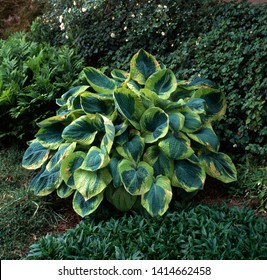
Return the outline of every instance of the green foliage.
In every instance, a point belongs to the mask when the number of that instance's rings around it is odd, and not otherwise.
[[[254,5],[246,1],[235,1],[229,2],[209,0],[203,1],[185,1],[179,0],[157,1],[106,1],[102,0],[90,2],[81,0],[74,6],[73,1],[56,1],[52,0],[48,2],[47,11],[33,26],[33,36],[41,40],[49,41],[57,45],[66,44],[78,46],[80,55],[86,58],[90,65],[102,66],[108,65],[112,68],[120,68],[125,69],[133,51],[143,48],[149,52],[157,54],[158,59],[169,65],[170,69],[181,79],[193,79],[199,76],[210,79],[220,86],[227,98],[229,107],[224,118],[216,127],[223,147],[243,161],[247,152],[256,156],[264,163],[267,149],[266,144],[266,95],[266,40],[267,4]]]
[[[238,165],[238,180],[229,186],[229,193],[236,197],[240,197],[244,198],[249,203],[258,211],[267,212],[267,167],[261,166],[254,166],[256,165],[247,159],[246,164]]]
[[[26,151],[22,163],[26,169],[41,169],[31,182],[31,187],[37,195],[45,196],[56,190],[60,197],[67,197],[73,193],[73,209],[83,217],[95,211],[105,196],[114,206],[123,211],[130,210],[134,204],[139,202],[152,216],[163,215],[167,210],[173,194],[172,187],[190,192],[196,192],[204,187],[206,173],[226,183],[236,181],[236,170],[229,156],[219,152],[219,141],[212,127],[213,122],[218,121],[225,112],[226,102],[223,93],[209,85],[208,81],[199,80],[191,82],[177,81],[172,71],[160,65],[152,55],[141,49],[132,57],[129,73],[119,70],[112,71],[112,79],[93,67],[86,67],[83,72],[84,85],[72,88],[56,100],[60,108],[56,115],[39,123],[40,129]]]
[[[29,182],[34,173],[22,168],[20,162],[23,155],[22,151],[15,147],[0,150],[0,230],[1,234],[0,239],[0,256],[1,260],[6,259],[20,259],[25,257],[25,252],[27,252],[29,245],[33,243],[36,239],[46,234],[48,230],[52,230],[55,226],[60,218],[60,216],[53,211],[51,205],[51,198],[41,199],[35,196],[28,188]]]
[[[2,121],[0,132],[0,139],[10,141],[10,139],[31,139],[36,131],[36,122],[44,118],[52,115],[52,112],[56,110],[54,103],[55,98],[61,96],[75,81],[83,66],[82,60],[75,53],[75,51],[66,47],[58,48],[52,47],[47,44],[42,44],[30,41],[25,33],[17,33],[5,40],[0,40],[0,117]]]
[[[63,259],[120,260],[124,259],[155,260],[200,259],[207,260],[211,259],[238,260],[267,259],[267,239],[266,235],[267,225],[265,220],[255,217],[253,211],[246,208],[241,209],[223,206],[211,208],[201,205],[192,207],[176,207],[175,212],[171,212],[162,217],[152,219],[135,214],[125,215],[119,218],[111,218],[100,222],[94,217],[82,222],[75,229],[69,229],[66,233],[59,235],[48,234],[30,247],[27,258],[34,259],[54,260]]]

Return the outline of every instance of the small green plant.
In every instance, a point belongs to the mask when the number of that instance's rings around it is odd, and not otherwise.
[[[80,216],[85,216],[95,211],[105,196],[107,200],[120,210],[127,211],[141,200],[141,204],[152,216],[163,215],[167,210],[173,194],[172,187],[185,190],[187,192],[196,192],[203,189],[206,174],[228,183],[236,180],[236,170],[229,156],[219,151],[219,140],[212,128],[212,123],[221,118],[226,108],[226,102],[223,93],[212,86],[209,80],[196,80],[192,82],[178,81],[172,71],[159,64],[153,56],[141,49],[132,59],[130,65],[130,73],[116,69],[111,72],[112,79],[93,67],[85,68],[83,72],[85,85],[75,87],[66,92],[56,103],[61,106],[56,116],[46,119],[39,123],[40,128],[23,157],[23,167],[30,169],[41,169],[31,182],[31,187],[37,195],[46,196],[55,190],[62,199],[74,193],[73,208]]]
[[[92,215],[72,229],[67,230],[64,234],[57,235],[53,234],[48,234],[30,247],[27,258],[51,260],[65,259],[118,260],[126,259],[135,260],[175,260],[179,259],[190,260],[202,259],[207,260],[213,259],[238,260],[258,259],[265,260],[267,256],[267,238],[266,234],[267,226],[266,221],[254,215],[253,210],[246,208],[229,208],[225,205],[211,208],[204,205],[193,205],[185,207],[175,206],[174,212],[169,212],[162,217],[155,218],[145,217],[133,213],[117,218],[113,217],[105,220],[99,221]]]
[[[6,40],[0,40],[0,118],[6,120],[1,124],[0,133],[0,140],[3,141],[32,139],[37,130],[36,122],[53,115],[56,108],[54,100],[62,95],[68,88],[74,84],[80,72],[83,68],[83,60],[78,57],[74,50],[66,47],[56,48],[46,44],[37,43],[29,40],[26,33],[15,33]]]

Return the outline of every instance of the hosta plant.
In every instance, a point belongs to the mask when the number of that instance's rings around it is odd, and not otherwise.
[[[212,127],[212,123],[220,119],[225,112],[226,104],[224,95],[208,80],[178,81],[172,71],[159,64],[153,56],[141,49],[131,60],[129,73],[115,68],[111,73],[112,79],[96,68],[88,67],[83,70],[84,84],[70,89],[56,102],[60,107],[56,115],[39,123],[40,128],[24,155],[22,165],[28,169],[40,169],[32,181],[30,185],[37,195],[44,196],[56,191],[59,197],[65,198],[73,194],[73,208],[80,216],[86,216],[95,211],[104,198],[120,210],[126,211],[132,208],[136,203],[140,203],[152,216],[163,215],[167,210],[175,190],[182,190],[186,192],[195,192],[203,188],[207,174],[224,182],[236,181],[236,170],[229,156],[219,151],[219,141]]]

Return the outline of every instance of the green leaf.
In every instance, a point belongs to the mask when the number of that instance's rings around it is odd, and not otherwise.
[[[100,71],[92,67],[88,67],[83,70],[87,80],[91,86],[96,92],[106,94],[112,94],[114,91],[116,87],[115,84],[115,82]]]
[[[131,60],[130,65],[130,78],[142,85],[144,85],[148,77],[157,71],[161,69],[159,64],[153,56],[142,49],[135,54]]]
[[[172,113],[168,113],[169,121],[170,126],[173,131],[176,132],[180,131],[183,127],[184,125],[185,119],[184,115],[178,112],[170,112]]]
[[[99,130],[101,130],[102,126],[101,119],[99,116],[95,115],[85,115],[87,116],[82,116],[75,120],[63,130],[62,136],[65,140],[73,142],[76,142],[82,145],[89,145],[94,141],[95,137]]]
[[[177,160],[180,159],[185,159],[191,156],[194,152],[195,151],[191,148],[191,144],[189,138],[188,138],[182,133],[168,133],[167,137],[160,141],[159,144],[160,149],[166,154],[169,158]]]
[[[113,113],[114,109],[114,102],[112,97],[105,97],[98,95],[94,93],[86,92],[85,92],[80,95],[81,106],[85,113],[88,113],[93,114],[98,113],[106,115],[110,115]]]
[[[183,188],[185,191],[190,192],[203,189],[206,176],[206,174],[203,168],[199,165],[194,163],[187,160],[177,160],[179,161],[175,161],[174,168],[174,174],[172,180],[172,185],[174,186]]]
[[[115,136],[115,128],[111,120],[108,118],[102,115],[100,115],[102,119],[104,131],[105,131],[105,135],[104,135],[102,140],[100,144],[101,150],[107,153],[108,154],[110,153],[112,148]]]
[[[62,99],[66,101],[71,97],[75,97],[84,92],[89,88],[89,86],[85,86],[84,85],[80,86],[77,86],[72,88],[62,95]]]
[[[218,153],[208,152],[210,153],[201,154],[199,157],[201,163],[204,167],[207,174],[225,183],[227,183],[232,182],[237,180],[237,172],[235,167],[230,157],[227,155],[223,153]]]
[[[38,123],[38,126],[41,128],[48,127],[54,124],[59,123],[63,123],[63,125],[65,120],[66,122],[67,117],[64,115],[60,115],[58,116],[53,116],[46,119]]]
[[[139,123],[139,121],[142,115],[146,109],[143,104],[141,99],[140,96],[135,93],[129,89],[125,88],[118,88],[114,93],[114,98],[118,109],[123,116],[130,121],[135,128],[138,129],[140,128]]]
[[[64,183],[66,182],[62,182],[60,186],[57,189],[57,195],[61,198],[66,198],[73,194],[74,190],[74,189],[69,187]]]
[[[36,135],[36,138],[40,144],[46,148],[54,150],[56,150],[64,140],[61,135],[65,127],[64,124],[60,123],[54,123],[50,125],[45,127],[40,128]]]
[[[63,159],[73,152],[74,151],[76,147],[76,143],[63,143],[65,144],[61,144],[57,151],[50,160],[47,164],[46,169],[49,171],[51,171],[59,165],[61,165]]]
[[[175,91],[177,86],[177,83],[176,78],[174,74],[171,70],[167,69],[161,69],[163,70],[159,70],[153,74],[146,80],[145,87],[146,88],[154,92],[162,98],[164,99],[168,99],[171,93]]]
[[[117,81],[121,83],[127,80],[129,76],[129,73],[123,70],[117,69],[113,69],[111,72],[111,76]]]
[[[86,156],[82,165],[81,166],[82,169],[89,171],[95,171],[102,168],[107,166],[109,163],[110,158],[106,152],[95,146],[92,146],[89,150]]]
[[[198,114],[205,114],[206,112],[207,107],[206,102],[204,99],[200,98],[194,98],[190,100],[186,103],[187,108],[188,107],[194,112]]]
[[[203,87],[201,87],[201,88],[197,90],[194,96],[196,98],[200,98],[204,100],[205,100],[207,108],[206,107],[206,112],[207,118],[211,121],[215,121],[221,119],[222,117],[225,113],[227,105],[226,104],[226,99],[223,93],[220,91],[213,88]]]
[[[185,110],[181,112],[184,116],[185,117],[184,124],[183,128],[181,129],[183,132],[190,133],[197,131],[202,126],[202,122],[200,117],[199,114],[195,113],[195,112],[188,108],[185,109]]]
[[[117,188],[115,188],[111,185],[110,185],[106,188],[105,193],[105,195],[108,201],[119,210],[124,212],[130,210],[133,206],[135,203],[137,199],[137,196],[134,196],[128,193],[123,186],[121,186]]]
[[[84,217],[90,214],[96,210],[102,201],[104,197],[103,192],[89,199],[84,199],[83,195],[76,191],[73,198],[73,209],[74,209],[76,213],[82,217]]]
[[[37,169],[41,167],[44,162],[48,159],[49,155],[49,150],[41,145],[38,141],[34,140],[29,146],[25,152],[22,161],[22,166],[27,169]]]
[[[211,126],[206,126],[195,132],[186,134],[190,137],[190,138],[199,143],[203,145],[209,150],[215,152],[217,152],[219,149],[219,140],[217,136],[213,130]]]
[[[113,179],[113,185],[116,189],[117,188],[122,185],[121,178],[120,180],[120,175],[118,166],[121,161],[122,160],[115,156],[113,156],[110,161],[108,167],[108,168]]]
[[[65,158],[64,159],[61,164],[60,172],[63,179],[67,186],[71,188],[75,188],[74,179],[74,173],[82,164],[86,155],[86,153],[79,151],[77,151],[72,153]]]
[[[142,205],[147,211],[151,216],[161,216],[166,212],[169,207],[169,204],[172,198],[172,191],[171,184],[169,178],[168,178],[164,176],[158,176],[155,181],[156,182],[153,182],[151,187],[148,192],[142,195],[141,202]]]
[[[46,168],[46,164],[44,164],[39,172],[32,180],[30,184],[30,188],[34,191],[35,194],[41,196],[45,196],[51,193],[59,187],[62,181],[62,179],[60,175],[60,165],[58,165],[53,169],[49,172]]]
[[[168,133],[169,125],[169,119],[167,114],[161,109],[156,107],[152,107],[152,108],[147,109],[142,116],[140,122],[142,136],[144,137],[145,143],[153,143],[157,141],[158,139],[162,138]]]
[[[154,176],[163,175],[168,176],[166,177],[172,178],[174,168],[174,164],[173,160],[166,155],[157,145],[153,146],[148,147],[143,156],[143,160],[153,167],[154,171]]]
[[[124,158],[119,165],[119,169],[121,180],[125,188],[130,194],[135,195],[140,195],[146,193],[150,188],[153,181],[153,168],[147,163],[142,161],[137,164],[129,160],[125,159]]]
[[[133,134],[129,136],[128,140],[122,145],[121,146],[119,145],[116,146],[116,150],[118,153],[119,154],[126,159],[132,160],[138,162],[140,159],[143,153],[145,144],[144,141],[144,139],[140,137],[140,135],[133,133]]]
[[[76,188],[82,195],[86,200],[101,193],[112,180],[112,178],[109,172],[106,168],[101,169],[94,172],[85,170],[84,170],[80,168],[74,172],[74,180]]]

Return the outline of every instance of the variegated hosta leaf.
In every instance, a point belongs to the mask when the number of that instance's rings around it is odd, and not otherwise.
[[[162,176],[158,176],[155,181],[156,182],[153,182],[151,187],[148,192],[142,195],[141,202],[142,206],[144,207],[151,216],[161,216],[166,212],[169,207],[169,204],[172,198],[172,190],[170,181],[168,177]]]
[[[110,161],[108,167],[109,170],[113,180],[112,179],[113,185],[116,189],[117,188],[122,185],[121,178],[120,180],[120,175],[118,166],[121,161],[122,160],[115,156],[113,156]]]
[[[201,87],[201,88],[197,90],[194,96],[196,98],[200,98],[204,100],[205,100],[207,107],[206,111],[206,115],[208,118],[208,120],[215,121],[221,119],[221,117],[225,114],[226,108],[226,99],[223,93],[217,89],[205,87]]]
[[[142,161],[137,164],[135,162],[125,159],[124,158],[119,165],[119,169],[121,180],[126,190],[132,195],[140,195],[146,193],[150,188],[153,181],[153,168],[147,163]]]
[[[74,177],[74,173],[82,164],[86,155],[87,154],[81,151],[77,151],[75,152],[74,152],[69,155],[62,161],[60,171],[62,177],[67,186],[71,188],[75,188]]]
[[[137,196],[134,196],[128,193],[123,186],[121,186],[117,188],[115,188],[111,185],[110,185],[106,188],[105,193],[105,195],[108,201],[119,210],[122,211],[127,211],[131,209],[135,203],[137,199]]]
[[[204,183],[206,178],[206,174],[204,170],[201,166],[201,165],[196,164],[188,160],[177,160],[179,161],[175,161],[174,168],[174,172],[172,180],[172,185],[174,186],[183,188],[185,191],[190,192],[203,189]]]
[[[177,82],[176,78],[174,74],[171,70],[167,69],[163,69],[159,70],[153,74],[146,80],[145,87],[146,88],[154,92],[162,98],[164,99],[168,99],[171,93],[175,91],[177,86]]]
[[[92,67],[88,67],[83,70],[87,80],[91,86],[96,92],[106,94],[113,94],[114,91],[116,87],[115,82],[100,71]]]
[[[142,116],[140,122],[142,136],[144,137],[145,143],[153,143],[157,141],[158,139],[162,138],[168,133],[169,127],[169,119],[167,114],[161,109],[156,107],[152,107],[152,108],[147,109]]]
[[[182,133],[168,133],[168,134],[164,139],[160,140],[159,145],[160,148],[169,158],[177,160],[180,159],[184,159],[190,157],[194,152],[194,151],[191,147],[190,140]]]
[[[59,115],[57,116],[53,116],[46,119],[38,123],[38,126],[41,128],[48,127],[54,124],[59,123],[65,123],[63,122],[68,120],[67,119],[66,115]]]
[[[94,212],[98,207],[102,201],[104,197],[104,196],[103,192],[102,192],[95,196],[89,199],[85,199],[82,194],[81,194],[77,191],[76,191],[73,198],[73,208],[77,214],[81,216],[82,217],[84,217]]]
[[[80,95],[80,98],[81,106],[85,113],[88,113],[93,114],[98,113],[106,115],[110,115],[113,113],[114,109],[114,102],[112,96],[110,97],[106,97],[98,95],[94,93],[86,92],[85,92]]]
[[[25,152],[22,161],[22,166],[27,169],[37,169],[42,166],[43,163],[48,159],[49,155],[49,150],[41,145],[38,141],[34,140],[29,146]]]
[[[197,131],[192,133],[188,133],[187,135],[192,139],[197,142],[203,145],[209,150],[215,152],[217,152],[219,149],[219,140],[217,136],[210,125],[205,127],[204,127]]]
[[[52,171],[53,169],[57,167],[57,165],[61,165],[62,160],[74,151],[76,147],[76,143],[75,142],[73,143],[67,143],[61,144],[58,150],[53,156],[47,164],[46,168],[48,171]]]
[[[165,175],[170,178],[172,178],[174,168],[174,164],[172,159],[167,156],[157,145],[152,146],[148,147],[143,156],[143,160],[153,167],[154,171],[154,175],[155,177],[159,175]]]
[[[45,127],[40,128],[36,135],[36,137],[38,141],[43,146],[49,149],[56,150],[64,140],[62,137],[62,133],[65,127],[63,123],[59,122],[57,122]]]
[[[144,85],[148,77],[157,71],[161,69],[159,64],[155,58],[153,56],[142,49],[135,54],[131,60],[130,65],[130,78],[134,80],[140,84],[140,85]]]
[[[74,189],[69,187],[64,183],[66,182],[62,182],[60,186],[57,189],[57,195],[61,198],[66,198],[73,194],[74,190]]]
[[[73,96],[75,97],[84,92],[90,87],[88,86],[83,85],[81,86],[77,86],[72,88],[62,95],[62,99],[66,101],[69,100],[67,99]]]
[[[102,122],[100,117],[96,115],[85,115],[87,116],[82,116],[75,120],[63,130],[62,136],[65,140],[73,142],[76,142],[82,145],[89,145],[93,142],[98,131],[102,129]]]
[[[102,151],[104,151],[108,154],[109,154],[112,148],[115,136],[115,128],[111,120],[108,118],[102,115],[101,116],[103,122],[104,132],[105,130],[105,135],[104,135],[100,145]]]
[[[129,125],[128,121],[126,120],[120,124],[114,126],[115,128],[115,135],[116,137],[122,135],[127,129]]]
[[[188,108],[181,112],[184,116],[185,117],[184,124],[183,128],[181,129],[183,132],[190,133],[197,131],[202,126],[202,122],[200,116],[195,112],[194,112],[189,108]]]
[[[204,153],[199,156],[200,161],[201,163],[204,167],[207,174],[223,182],[227,183],[232,182],[237,180],[237,172],[235,167],[230,157],[227,155],[223,153],[216,153],[211,152],[204,154]]]
[[[143,153],[145,144],[144,141],[144,139],[138,134],[132,134],[134,135],[130,135],[127,141],[122,145],[117,145],[116,147],[116,151],[123,157],[127,159],[132,160],[138,162],[140,159]]]
[[[134,93],[139,94],[140,90],[140,85],[136,82],[134,80],[131,80],[127,81],[127,87],[134,92]]]
[[[89,171],[95,171],[102,168],[107,166],[108,165],[110,160],[109,156],[106,151],[99,148],[95,146],[92,146],[89,150],[86,156],[82,165],[81,166],[82,169]]]
[[[97,195],[103,191],[106,187],[112,180],[112,178],[108,170],[109,169],[104,168],[93,172],[91,171],[84,170],[80,168],[74,172],[74,180],[76,189],[80,192],[85,199],[85,200]]]
[[[123,70],[118,69],[114,69],[111,71],[111,75],[118,84],[120,84],[125,81],[129,78],[129,73]]]
[[[179,131],[183,128],[185,120],[185,119],[184,115],[178,112],[170,112],[172,113],[168,113],[169,119],[169,123],[171,128],[174,132],[178,132]]]
[[[196,98],[189,100],[186,104],[187,108],[188,107],[194,112],[198,114],[205,114],[206,112],[207,107],[206,102],[204,99],[200,98]]]
[[[33,178],[30,184],[30,188],[33,190],[36,195],[41,196],[45,196],[51,193],[59,187],[62,181],[62,177],[60,175],[60,165],[58,165],[53,169],[49,172],[46,168],[46,164],[43,164],[42,168],[41,169],[37,175]]]
[[[186,88],[186,84],[179,84],[174,92],[172,92],[169,98],[170,101],[176,102],[182,99],[183,100],[185,100],[191,98],[194,92],[195,91],[189,90],[190,89]]]
[[[142,115],[146,109],[143,104],[141,99],[140,96],[135,93],[129,89],[125,88],[118,88],[114,93],[114,98],[118,109],[123,116],[130,121],[135,128],[138,129],[140,128],[139,123],[139,121]]]

